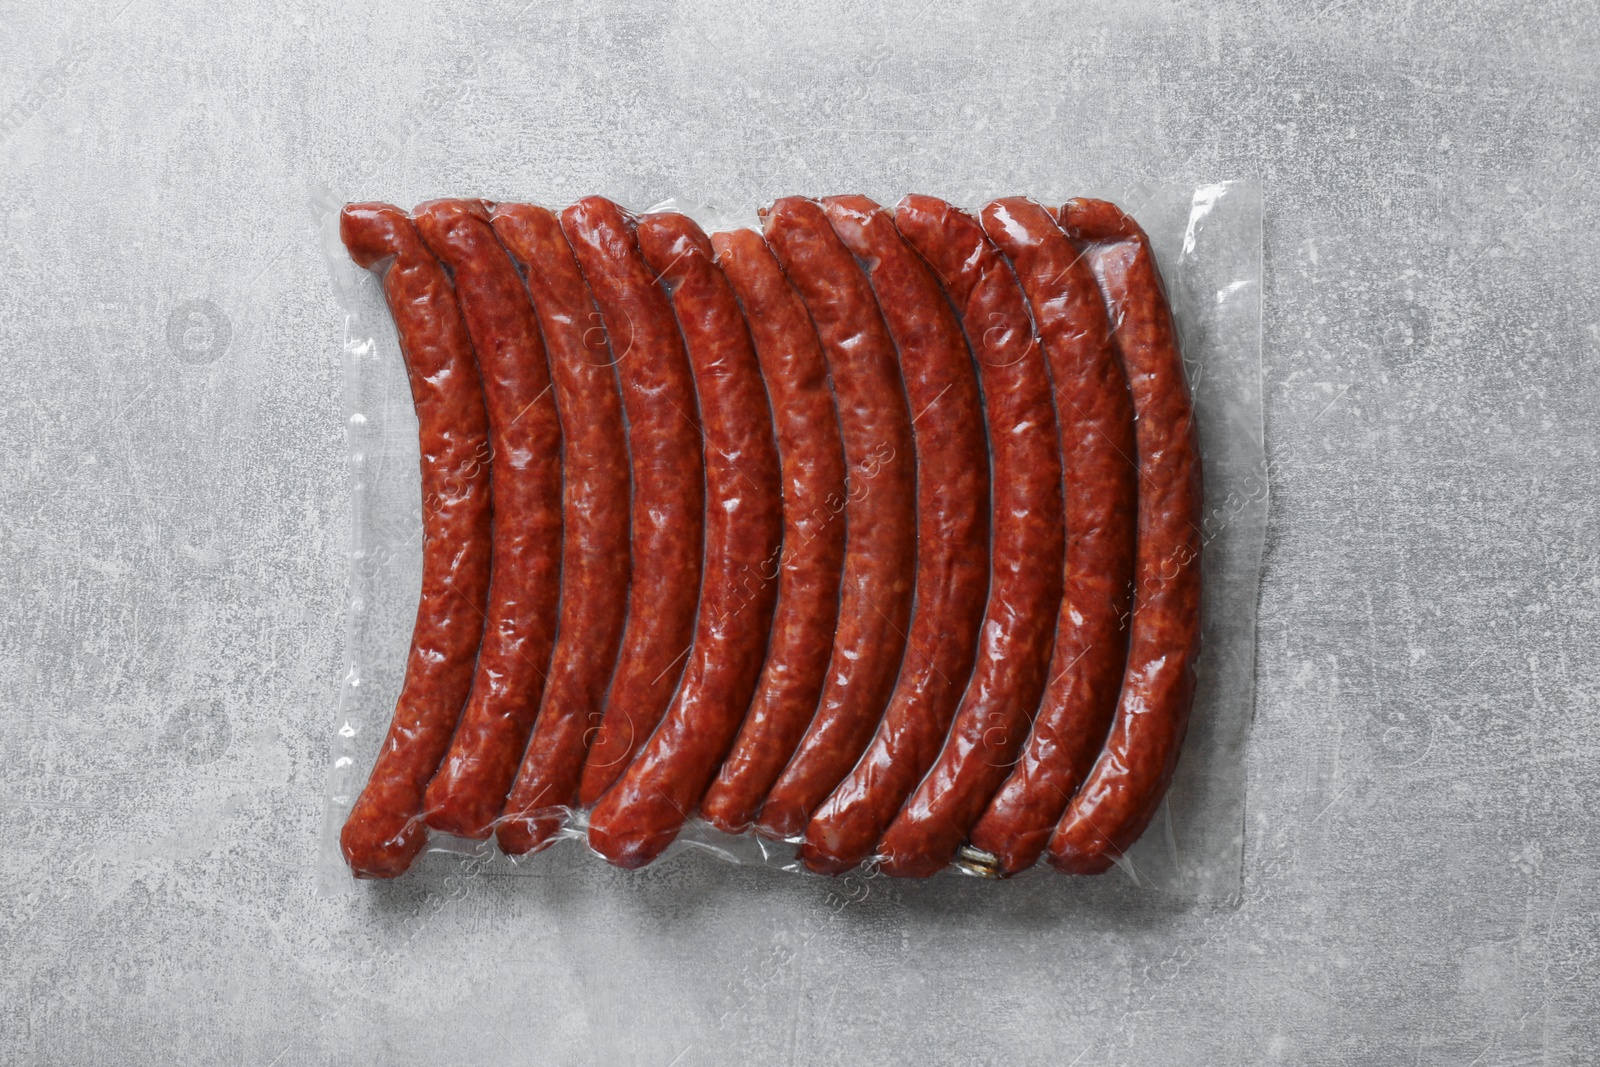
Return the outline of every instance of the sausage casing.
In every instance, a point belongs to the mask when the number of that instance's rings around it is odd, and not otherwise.
[[[752,699],[765,656],[777,587],[761,578],[761,568],[778,555],[782,532],[780,473],[771,413],[756,357],[736,296],[717,266],[711,242],[694,222],[680,214],[665,213],[641,218],[637,233],[642,256],[669,289],[693,370],[704,426],[707,488],[706,557],[694,642],[682,681],[663,719],[634,761],[599,802],[589,818],[589,845],[614,864],[631,869],[651,862],[669,845],[694,809],[734,739]]]
[[[990,484],[989,458],[977,377],[962,329],[935,277],[879,205],[860,195],[824,199],[823,204],[835,231],[866,269],[896,348],[912,416],[917,492],[917,556],[913,613],[901,666],[890,701],[865,752],[810,820],[800,852],[803,863],[820,873],[841,873],[865,859],[938,754],[972,673],[989,580]]]
[[[1110,203],[1075,199],[1059,209],[1062,228],[1083,246],[1113,320],[1116,345],[1126,370],[1135,410],[1139,469],[1138,540],[1131,633],[1120,699],[1104,747],[1051,835],[1048,862],[1067,873],[1089,874],[1103,872],[1140,837],[1157,810],[1175,771],[1193,700],[1201,629],[1201,571],[1202,471],[1193,407],[1174,325],[1148,238],[1135,222]]]
[[[936,198],[912,195],[898,205],[894,222],[939,275],[964,324],[982,379],[994,470],[994,533],[991,580],[976,668],[939,756],[878,847],[886,873],[922,877],[945,867],[1015,758],[1044,689],[1062,591],[1064,556],[1061,452],[1048,372],[1023,293],[1008,263],[971,216]]]
[[[632,219],[616,204],[602,197],[586,197],[562,211],[562,226],[591,289],[609,336],[622,393],[632,476],[630,593],[623,643],[600,726],[591,743],[580,782],[580,803],[593,804],[623,771],[657,725],[676,688],[692,643],[702,563],[705,491],[700,419],[688,360],[671,305],[639,255]]]
[[[1063,456],[1066,461],[1065,500],[1068,537],[1065,592],[1051,667],[1051,680],[1020,759],[973,832],[973,845],[996,856],[999,873],[1012,874],[1035,863],[1060,815],[1100,751],[1113,716],[1126,662],[1128,638],[1127,617],[1132,589],[1138,492],[1133,402],[1095,278],[1084,258],[1043,207],[1023,198],[1005,198],[990,204],[981,215],[987,232],[1011,259],[1032,307],[1053,377]]]
[[[742,305],[771,400],[782,467],[784,532],[780,557],[763,563],[759,580],[777,583],[777,601],[769,646],[756,694],[734,744],[700,806],[702,817],[725,833],[746,831],[816,712],[834,639],[845,545],[845,460],[825,356],[808,312],[760,235],[749,229],[712,234],[718,262]]]
[[[490,428],[493,550],[487,615],[472,688],[447,755],[426,791],[424,810],[429,827],[468,838],[487,838],[507,798],[539,707],[556,629],[561,547],[561,433],[539,326],[517,271],[495,235],[486,208],[478,201],[442,200],[420,206],[412,214],[423,241],[451,271],[463,316],[476,356]]]
[[[620,397],[605,328],[556,215],[540,206],[501,203],[493,208],[492,222],[505,247],[524,268],[526,285],[542,328],[558,412],[562,419],[563,533],[558,632],[540,710],[495,835],[507,854],[523,854],[546,846],[565,823],[567,810],[577,803],[578,787],[591,731],[599,726],[626,619],[630,570],[629,535],[630,472]]]
[[[911,609],[916,547],[915,475],[909,411],[893,345],[868,280],[815,201],[792,196],[778,200],[763,216],[767,241],[810,312],[828,360],[846,461],[846,551],[836,634],[820,704],[798,747],[766,799],[756,824],[762,834],[783,839],[800,835],[813,812],[856,762],[879,722],[898,673]]]
[[[422,241],[408,215],[390,204],[348,204],[340,214],[341,238],[356,264],[381,272],[385,296],[396,325],[419,424],[422,494],[422,587],[402,689],[389,728],[368,781],[341,830],[341,849],[357,877],[388,878],[403,873],[427,843],[427,830],[420,818],[426,786],[444,757],[469,692],[482,633],[490,578],[491,524],[488,424],[471,343],[449,277]]]

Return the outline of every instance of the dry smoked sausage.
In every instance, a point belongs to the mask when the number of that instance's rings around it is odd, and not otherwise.
[[[1011,765],[1044,689],[1062,587],[1064,544],[1060,451],[1049,377],[1024,296],[1011,269],[973,217],[934,197],[907,196],[896,208],[895,224],[938,274],[960,316],[978,361],[993,454],[994,506],[992,573],[977,666],[939,757],[879,845],[883,870],[893,875],[927,876],[947,864]]]
[[[390,204],[348,204],[340,214],[341,238],[355,263],[382,274],[384,293],[397,329],[419,423],[423,509],[422,589],[401,693],[389,728],[368,781],[341,830],[341,851],[356,877],[386,878],[401,875],[426,845],[427,831],[420,819],[425,789],[445,754],[470,689],[484,622],[491,561],[491,516],[487,417],[471,344],[446,271],[424,245],[408,215]]]
[[[989,581],[989,459],[977,378],[968,344],[937,280],[879,205],[862,196],[843,196],[821,202],[836,233],[866,270],[896,348],[912,416],[917,492],[917,562],[913,614],[898,679],[875,736],[854,767],[811,818],[799,855],[810,869],[835,875],[856,866],[867,856],[937,755],[971,676]]]
[[[1007,876],[1035,863],[1052,829],[1101,748],[1114,711],[1126,661],[1128,637],[1127,622],[1133,575],[1138,490],[1133,406],[1099,290],[1088,264],[1044,208],[1024,198],[1005,198],[990,204],[981,215],[987,232],[1011,259],[1031,304],[1054,379],[1066,476],[1067,566],[1065,592],[1048,687],[1022,756],[975,829],[972,845],[995,856],[997,872]]]
[[[816,711],[833,642],[845,541],[845,469],[843,447],[824,354],[808,312],[760,235],[750,229],[713,234],[717,258],[744,311],[771,400],[782,466],[784,531],[780,557],[763,561],[757,581],[777,584],[777,600],[769,647],[756,693],[734,745],[700,804],[701,816],[722,831],[735,834],[748,829],[768,791],[787,762]]]
[[[534,205],[498,204],[492,212],[493,226],[507,249],[526,272],[526,285],[542,328],[562,430],[563,524],[559,627],[541,707],[495,837],[503,851],[517,856],[546,846],[565,823],[567,810],[575,805],[590,731],[599,725],[626,618],[630,570],[629,537],[630,476],[620,397],[605,329],[556,216]]]
[[[820,704],[800,743],[762,807],[756,826],[766,837],[789,838],[800,835],[813,812],[856,762],[882,716],[900,666],[911,608],[915,562],[915,477],[909,412],[893,345],[867,278],[833,230],[820,205],[803,197],[780,198],[764,215],[767,241],[811,314],[829,363],[848,472],[846,487],[846,551],[836,634]]]
[[[1202,472],[1192,403],[1172,318],[1148,238],[1135,222],[1109,202],[1075,199],[1060,208],[1059,220],[1066,233],[1083,246],[1115,325],[1114,337],[1126,371],[1135,411],[1139,467],[1138,544],[1130,642],[1120,698],[1105,746],[1049,838],[1049,863],[1070,874],[1102,873],[1143,834],[1171,782],[1191,711],[1200,643]]]
[[[1069,535],[1066,592],[1051,671],[1052,679],[1021,758],[973,833],[973,846],[995,855],[997,873],[1008,875],[1034,864],[1057,819],[1099,751],[1112,718],[1126,660],[1128,611],[1134,558],[1137,488],[1132,400],[1110,334],[1104,304],[1087,263],[1044,208],[1024,198],[997,199],[982,213],[986,230],[1012,261],[1033,308],[1055,380],[1058,413],[1067,468],[1066,518]]]
[[[692,642],[702,565],[705,491],[700,419],[687,357],[671,305],[640,257],[631,217],[604,197],[591,196],[567,207],[562,214],[562,226],[591,289],[611,341],[626,417],[632,476],[631,533],[632,574],[623,643],[600,726],[591,743],[580,782],[580,803],[593,804],[616,779],[655,729],[675,690]]]
[[[777,587],[760,578],[762,565],[777,557],[782,534],[780,473],[771,412],[753,346],[734,292],[715,263],[712,244],[696,224],[681,214],[648,215],[639,221],[637,236],[644,259],[669,289],[692,367],[704,425],[707,488],[706,557],[695,637],[682,682],[659,726],[635,759],[589,815],[589,845],[615,865],[632,869],[650,863],[670,844],[701,797],[732,742],[751,703],[767,647]]]
[[[556,629],[561,537],[561,432],[537,320],[518,274],[495,235],[482,202],[443,199],[419,207],[412,213],[419,233],[438,259],[452,272],[458,300],[476,356],[490,426],[492,499],[492,563],[487,616],[472,689],[448,752],[425,794],[425,820],[431,828],[469,838],[487,838],[512,784],[540,703]]]

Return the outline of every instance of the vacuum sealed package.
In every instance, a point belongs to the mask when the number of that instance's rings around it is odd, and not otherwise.
[[[685,848],[816,875],[1055,877],[1121,871],[1164,892],[1216,897],[1237,891],[1242,853],[1245,743],[1253,704],[1254,624],[1267,488],[1260,413],[1260,193],[1251,183],[965,197],[789,196],[742,215],[672,200],[636,213],[597,195],[563,207],[444,198],[408,208],[323,198],[317,205],[335,291],[346,314],[343,360],[354,526],[346,656],[318,864],[321,891],[403,874],[422,858],[529,870],[547,848],[586,848],[619,868],[641,868]]]

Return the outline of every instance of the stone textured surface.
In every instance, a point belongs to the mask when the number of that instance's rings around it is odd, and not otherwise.
[[[1600,1042],[1600,880],[1596,852],[1600,438],[1597,18],[1586,3],[1102,3],[991,8],[933,0],[877,5],[401,3],[367,14],[296,0],[240,7],[114,0],[104,4],[6,5],[0,59],[0,354],[1,691],[0,1061],[33,1064],[98,1062],[702,1064],[854,1062],[1460,1064],[1585,1062]],[[453,190],[561,201],[596,190],[639,205],[673,192],[741,204],[796,190],[954,191],[998,176],[1020,190],[1080,181],[1259,177],[1266,191],[1264,363],[1267,449],[1276,471],[1263,584],[1244,894],[1224,906],[1152,897],[1120,883],[871,885],[830,893],[816,882],[691,856],[634,876],[556,854],[535,878],[464,878],[445,867],[339,898],[314,897],[312,863],[340,656],[349,521],[337,357],[340,323],[306,205],[309,184],[406,203]]]

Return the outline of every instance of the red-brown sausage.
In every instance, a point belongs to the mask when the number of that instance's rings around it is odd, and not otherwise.
[[[644,259],[669,289],[691,363],[703,418],[707,488],[706,557],[694,643],[682,682],[664,718],[637,757],[590,814],[589,845],[615,865],[632,869],[650,863],[669,845],[696,806],[732,742],[751,703],[768,644],[776,586],[761,579],[761,567],[777,557],[782,535],[780,472],[771,412],[755,353],[735,294],[715,263],[712,244],[696,224],[681,214],[648,215],[639,221],[637,236]]]
[[[403,684],[394,715],[372,771],[341,832],[341,850],[356,877],[399,876],[427,844],[427,831],[420,819],[425,789],[445,754],[469,692],[483,628],[490,574],[491,524],[488,424],[471,342],[446,271],[423,244],[407,214],[389,204],[348,204],[340,214],[341,238],[355,263],[381,273],[386,299],[397,328],[419,424],[423,510],[423,568],[422,589]]]
[[[755,696],[734,745],[699,807],[709,823],[730,834],[746,830],[814,715],[823,686],[837,620],[845,538],[845,469],[843,449],[824,353],[807,311],[760,235],[749,229],[713,234],[718,260],[743,309],[772,402],[782,466],[784,531],[780,558],[764,560],[757,581],[777,583],[777,603],[767,655]]]
[[[517,856],[546,846],[565,823],[568,810],[575,804],[590,731],[600,723],[606,693],[616,662],[628,606],[630,476],[620,397],[604,327],[557,218],[546,208],[502,203],[493,209],[493,225],[505,246],[526,271],[526,285],[543,331],[563,436],[563,530],[559,623],[555,648],[539,714],[495,836],[503,852]]]
[[[896,209],[895,224],[938,273],[962,319],[982,376],[994,471],[994,540],[991,582],[977,666],[938,759],[880,843],[884,871],[896,875],[929,875],[947,864],[1014,761],[1043,693],[1062,594],[1064,551],[1061,454],[1049,377],[1025,298],[1009,265],[971,216],[936,198],[907,196]]]
[[[630,603],[622,647],[600,728],[593,738],[580,781],[580,803],[593,804],[623,771],[657,725],[675,690],[692,643],[702,563],[705,491],[699,415],[690,367],[671,305],[640,257],[631,218],[616,204],[597,195],[579,201],[562,212],[562,226],[590,286],[609,335],[622,390],[632,474]]]
[[[767,240],[811,314],[829,362],[848,469],[846,553],[837,628],[824,689],[815,717],[761,810],[756,827],[768,837],[789,838],[800,835],[813,812],[856,762],[881,718],[899,670],[911,608],[916,551],[914,462],[909,412],[893,345],[867,278],[833,230],[821,207],[809,199],[791,197],[778,200],[764,215]]]
[[[1083,244],[1114,321],[1117,346],[1127,372],[1135,410],[1139,467],[1138,548],[1130,644],[1120,700],[1104,747],[1049,839],[1049,863],[1067,873],[1090,874],[1103,872],[1140,837],[1156,811],[1174,773],[1192,705],[1200,643],[1202,472],[1193,409],[1174,325],[1148,239],[1136,223],[1109,202],[1075,199],[1060,208],[1059,220],[1069,236]]]
[[[854,867],[867,857],[937,755],[971,676],[989,581],[989,459],[977,378],[966,340],[938,282],[879,205],[862,196],[842,196],[821,202],[837,235],[865,267],[895,346],[913,419],[917,497],[917,563],[912,621],[895,689],[871,742],[852,770],[811,817],[799,855],[809,869],[834,875]]]
[[[975,829],[972,845],[995,855],[997,873],[1008,875],[1034,864],[1054,825],[1102,746],[1114,711],[1126,661],[1138,498],[1133,406],[1126,378],[1112,342],[1103,300],[1088,265],[1044,208],[1023,198],[1005,198],[988,205],[982,216],[987,233],[1011,259],[1032,307],[1053,376],[1066,475],[1066,522],[1068,537],[1065,592],[1051,668],[1051,681],[1020,759]]]
[[[560,430],[539,328],[519,276],[496,237],[481,201],[441,200],[419,206],[412,215],[424,243],[452,273],[459,304],[476,356],[490,426],[493,548],[488,611],[472,689],[449,750],[424,796],[425,820],[430,828],[468,838],[485,839],[505,802],[538,710],[556,627],[561,535]]]

